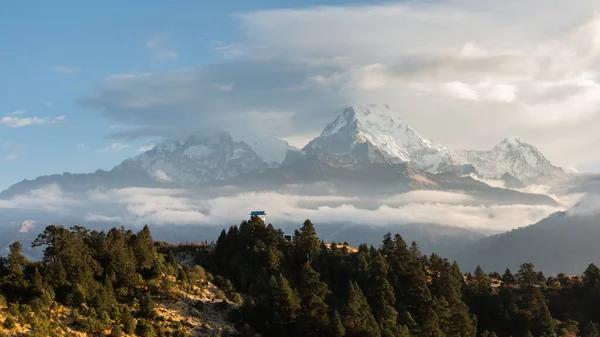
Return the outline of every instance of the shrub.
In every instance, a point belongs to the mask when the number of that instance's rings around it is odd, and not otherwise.
[[[125,333],[129,334],[133,334],[135,331],[135,323],[133,318],[130,313],[126,308],[122,313],[121,318],[121,322],[123,325],[123,329]]]
[[[239,306],[241,306],[243,304],[243,300],[240,294],[238,293],[234,293],[231,297],[231,301]]]
[[[140,319],[139,321],[138,319],[137,325],[135,331],[136,335],[142,337],[156,337],[156,333],[154,327],[150,324],[144,319]]]
[[[13,317],[12,316],[8,316],[5,320],[3,324],[4,328],[11,330],[15,328],[16,324],[16,323]]]

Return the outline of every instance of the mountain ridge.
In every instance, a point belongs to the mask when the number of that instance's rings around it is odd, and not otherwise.
[[[282,140],[270,140],[266,136],[236,135],[222,132],[212,136],[193,136],[180,140],[167,140],[140,155],[127,159],[109,171],[100,170],[86,174],[69,174],[41,176],[33,180],[25,180],[15,184],[0,193],[0,197],[7,198],[22,192],[53,183],[72,191],[81,191],[98,188],[147,187],[180,187],[197,186],[250,176],[292,165],[301,165],[300,161],[314,155],[336,156],[352,158],[355,166],[361,163],[383,163],[391,165],[409,165],[414,170],[431,174],[450,172],[459,176],[473,174],[504,180],[509,187],[532,183],[549,182],[555,178],[563,178],[567,176],[562,169],[554,166],[533,146],[515,138],[508,138],[489,151],[453,151],[440,144],[433,142],[410,126],[389,106],[367,105],[346,108],[311,141],[300,152]]]

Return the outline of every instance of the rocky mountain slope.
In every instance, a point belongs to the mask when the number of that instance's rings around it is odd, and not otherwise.
[[[598,263],[600,259],[600,247],[597,243],[597,239],[600,235],[600,226],[598,226],[598,196],[590,195],[566,212],[558,212],[535,224],[485,238],[467,247],[455,256],[451,256],[468,270],[473,270],[477,265],[481,265],[485,270],[494,270],[501,271],[508,267],[515,271],[522,262],[530,262],[549,275],[561,272],[575,274],[581,273],[591,263]]]
[[[385,106],[370,105],[366,106],[358,106],[346,108],[336,119],[325,127],[320,136],[314,139],[304,147],[303,151],[309,154],[322,153],[349,154],[358,159],[372,162],[385,163],[410,163],[414,168],[430,172],[445,171],[448,166],[457,166],[462,164],[456,154],[445,147],[431,141],[403,121],[398,113]]]
[[[526,185],[533,184],[546,184],[554,181],[567,179],[567,175],[563,169],[555,166],[534,146],[523,141],[517,137],[511,137],[503,140],[492,149],[488,151],[480,151],[466,150],[457,152],[463,162],[471,164],[476,170],[478,174],[486,178],[508,180],[515,178],[522,183]],[[514,179],[512,184],[515,184]]]
[[[464,151],[456,152],[430,140],[402,120],[399,113],[386,106],[368,105],[347,108],[323,129],[322,133],[299,151],[281,140],[244,135],[233,137],[226,132],[210,137],[191,136],[182,140],[168,140],[140,155],[126,160],[109,171],[99,170],[93,173],[52,175],[21,181],[0,194],[0,198],[4,199],[55,183],[67,192],[82,192],[99,188],[149,187],[192,187],[226,181],[237,184],[252,185],[252,180],[259,176],[270,184],[292,180],[318,181],[325,170],[320,165],[340,169],[343,163],[343,171],[354,173],[342,175],[348,184],[355,184],[357,178],[366,183],[394,177],[387,175],[376,177],[377,171],[368,172],[369,164],[381,164],[390,166],[386,169],[400,171],[409,166],[413,176],[420,176],[428,174],[454,173],[459,176],[471,174],[505,181],[510,188],[535,183],[548,183],[554,180],[567,178],[567,174],[561,169],[552,165],[536,148],[517,139],[506,139],[489,151]],[[363,170],[359,178],[356,173]],[[397,186],[396,180],[390,185]]]
[[[263,171],[273,167],[278,167],[285,158],[288,151],[297,151],[281,140],[271,140],[270,143],[263,139],[247,139],[250,144],[234,139],[229,133],[220,133],[210,137],[191,136],[183,140],[168,140],[137,156],[126,160],[109,171],[100,170],[87,174],[74,174],[66,173],[39,177],[33,180],[23,180],[0,193],[0,197],[6,198],[51,184],[58,184],[64,191],[75,192],[82,192],[93,189],[102,188],[148,187],[188,187],[197,186],[208,182],[225,180],[254,171]]]
[[[198,185],[209,181],[224,180],[255,170],[264,170],[272,166],[264,160],[247,144],[243,142],[235,141],[228,133],[222,133],[214,137],[206,139],[193,136],[182,141],[172,140],[167,141],[136,157],[126,160],[114,169],[140,170],[162,182],[173,182],[183,186],[188,185]]]

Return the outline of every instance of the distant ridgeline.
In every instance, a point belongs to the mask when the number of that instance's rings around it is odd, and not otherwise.
[[[523,263],[515,275],[509,270],[487,274],[479,267],[472,274],[461,272],[459,266],[435,254],[422,255],[416,243],[407,244],[400,235],[385,234],[379,247],[360,245],[357,249],[332,242],[327,244],[318,238],[312,223],[307,219],[290,240],[255,214],[249,220],[222,232],[215,244],[208,241],[174,244],[154,241],[147,226],[137,233],[121,228],[114,228],[107,232],[91,231],[81,227],[48,226],[32,245],[46,248],[42,262],[30,262],[22,255],[20,242],[12,243],[8,256],[0,260],[0,336],[69,336],[77,332],[109,335],[170,336],[365,336],[600,336],[597,324],[600,320],[600,268],[590,265],[582,276],[560,276],[547,279],[529,263]]]

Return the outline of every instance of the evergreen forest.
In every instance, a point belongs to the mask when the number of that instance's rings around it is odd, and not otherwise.
[[[289,241],[282,233],[256,216],[222,232],[215,244],[199,247],[155,242],[147,226],[137,232],[120,227],[104,232],[78,227],[48,226],[30,245],[44,249],[42,261],[30,261],[22,254],[22,243],[12,243],[6,256],[0,259],[0,336],[285,336],[380,337],[403,336],[514,336],[600,336],[600,268],[591,263],[582,275],[559,275],[546,277],[525,260],[518,270],[485,271],[478,267],[475,271],[463,271],[458,264],[435,254],[423,255],[415,242],[407,243],[400,234],[384,234],[378,247],[363,245],[355,248],[341,243],[325,243],[318,238],[314,225],[307,219]]]

